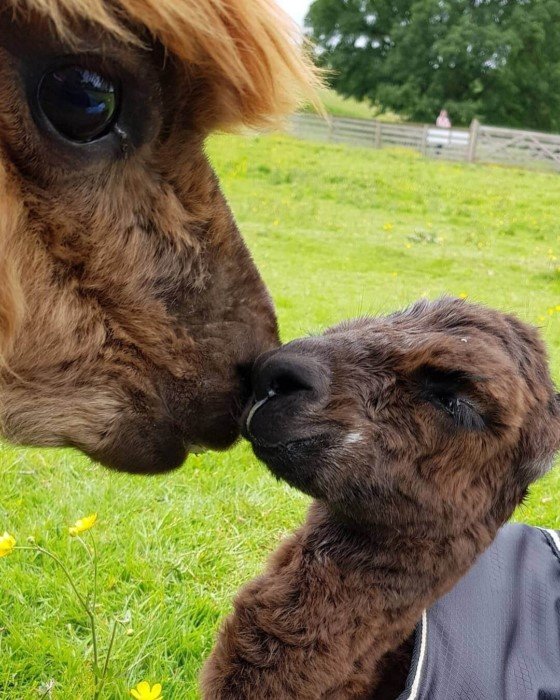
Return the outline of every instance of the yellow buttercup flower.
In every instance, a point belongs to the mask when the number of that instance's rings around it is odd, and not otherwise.
[[[79,535],[91,529],[95,524],[97,520],[97,514],[95,513],[83,518],[77,520],[73,526],[69,527],[69,534],[74,537]]]
[[[157,683],[152,687],[147,681],[142,681],[133,689],[131,689],[130,694],[137,700],[162,700],[162,696],[161,694],[162,688],[161,684]]]
[[[0,537],[0,557],[6,556],[12,553],[16,545],[16,539],[7,532],[3,532],[5,533]]]

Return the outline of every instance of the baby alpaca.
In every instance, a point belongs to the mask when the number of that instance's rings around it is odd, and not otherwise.
[[[451,298],[421,303],[384,318],[365,318],[341,324],[319,337],[301,339],[261,357],[254,372],[254,404],[247,413],[244,426],[255,452],[276,476],[315,498],[304,525],[273,554],[265,573],[242,589],[235,602],[235,612],[226,622],[201,678],[205,698],[215,700],[391,698],[382,674],[388,659],[411,635],[424,610],[454,586],[491,542],[525,495],[530,484],[547,471],[560,444],[560,402],[548,372],[546,352],[536,330],[505,314]]]

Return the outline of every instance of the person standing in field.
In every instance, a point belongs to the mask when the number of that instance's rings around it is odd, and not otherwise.
[[[447,111],[448,110],[442,109],[439,114],[436,120],[436,126],[440,128],[446,128],[450,129],[452,126],[452,124]]]

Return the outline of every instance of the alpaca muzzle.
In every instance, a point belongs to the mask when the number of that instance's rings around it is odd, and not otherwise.
[[[317,436],[316,417],[328,399],[330,390],[328,370],[319,359],[309,353],[295,352],[289,345],[279,350],[268,353],[258,360],[254,368],[252,380],[253,400],[251,406],[247,409],[242,422],[244,434],[252,443],[262,444],[271,447],[285,445]]]

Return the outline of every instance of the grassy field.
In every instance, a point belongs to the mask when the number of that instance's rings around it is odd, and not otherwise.
[[[557,216],[559,179],[556,175],[426,161],[407,151],[374,151],[305,143],[281,137],[247,139],[219,136],[208,147],[242,229],[277,303],[284,340],[321,328],[344,317],[393,310],[419,297],[453,293],[493,305],[540,325],[549,344],[556,379],[560,381],[560,227]],[[127,632],[118,632],[105,698],[123,698],[140,679],[163,682],[165,700],[196,699],[197,673],[238,586],[259,571],[268,551],[303,518],[307,499],[269,477],[244,444],[227,454],[192,457],[181,472],[150,480],[110,474],[73,452],[1,448],[0,534],[7,529],[23,544],[30,534],[64,560],[83,589],[91,579],[91,569],[78,542],[68,537],[67,524],[96,510],[100,517],[94,531],[100,553],[99,582],[100,649],[106,648],[110,628],[102,620],[128,615]],[[21,550],[0,560],[0,699],[19,700],[49,697],[67,700],[91,699],[91,644],[84,617],[62,573],[48,558]],[[537,485],[517,517],[531,523],[560,528],[560,469]]]
[[[381,121],[392,122],[398,122],[403,120],[399,116],[392,112],[381,112],[365,100],[361,102],[353,98],[345,98],[333,90],[326,88],[320,92],[320,98],[327,113],[336,117],[343,117],[361,119],[377,119]],[[314,112],[314,109],[310,106],[303,111]]]

